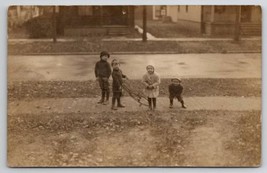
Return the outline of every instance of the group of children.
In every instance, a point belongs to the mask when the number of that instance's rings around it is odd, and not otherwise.
[[[95,75],[101,89],[101,98],[98,104],[107,104],[109,101],[109,94],[110,96],[109,87],[109,79],[111,75],[113,80],[112,85],[112,93],[113,91],[112,100],[112,104],[111,109],[116,111],[118,107],[122,108],[125,107],[121,102],[123,78],[128,78],[124,75],[119,67],[120,63],[117,59],[113,59],[110,66],[107,60],[111,55],[106,51],[102,51],[100,54],[100,59],[95,65]],[[155,111],[157,103],[157,98],[159,95],[159,91],[160,79],[159,75],[155,72],[155,68],[151,65],[146,66],[147,73],[143,76],[142,81],[145,87],[144,89],[144,93],[146,96],[148,101],[149,109]],[[182,95],[183,90],[183,86],[181,84],[181,80],[178,78],[172,78],[169,87],[169,96],[170,104],[169,108],[173,108],[173,101],[176,97],[183,107],[181,108],[186,108],[186,104],[185,106]],[[117,106],[116,108],[115,104],[117,100]]]

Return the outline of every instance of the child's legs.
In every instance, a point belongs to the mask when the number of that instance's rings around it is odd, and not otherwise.
[[[156,98],[152,98],[153,104],[153,108],[156,108]]]
[[[117,92],[113,92],[112,101],[112,106],[114,106],[117,99]]]
[[[113,91],[113,99],[114,97],[117,101],[117,104],[120,105],[121,104],[120,99],[122,94],[123,93],[119,91],[115,91],[114,93]]]
[[[152,98],[150,98],[148,97],[149,108],[152,108]]]
[[[103,102],[104,100],[106,91],[105,91],[103,79],[101,78],[99,78],[98,83],[99,81],[99,86],[101,89],[101,101],[99,102]]]
[[[184,103],[182,95],[178,95],[177,98],[179,102],[183,105]]]
[[[101,83],[103,83],[102,86],[106,96],[106,100],[109,100],[109,95],[110,93],[109,88],[109,84],[108,79],[103,80],[103,78],[102,80],[103,82]]]
[[[118,103],[118,105],[121,105],[121,102],[122,92],[121,90],[118,94],[118,99],[117,97]]]
[[[169,97],[170,103],[170,105],[173,105],[173,101],[174,97],[172,96]]]

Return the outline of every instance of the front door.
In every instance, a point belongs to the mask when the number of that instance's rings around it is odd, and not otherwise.
[[[128,7],[126,6],[103,6],[102,9],[102,13],[103,25],[127,25],[128,23]]]

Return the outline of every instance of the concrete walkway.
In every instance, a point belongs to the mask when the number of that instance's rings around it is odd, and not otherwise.
[[[29,114],[52,113],[73,113],[102,112],[111,111],[110,107],[111,107],[110,103],[107,105],[96,104],[99,98],[62,98],[60,99],[37,99],[30,101],[14,101],[10,102],[8,109],[9,115],[24,114]],[[184,99],[188,109],[182,109],[180,103],[175,100],[174,103],[174,108],[171,110],[221,110],[238,111],[242,111],[261,110],[261,97],[250,97],[246,98],[242,97],[186,97]],[[138,103],[129,97],[123,97],[122,100],[126,107],[118,109],[117,111],[145,111],[149,109],[145,106],[140,107]],[[157,102],[157,110],[162,111],[169,110],[169,102],[168,98],[160,97]]]

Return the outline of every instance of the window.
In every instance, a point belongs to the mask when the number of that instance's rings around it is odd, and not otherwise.
[[[178,12],[180,12],[180,5],[178,5]]]
[[[185,11],[188,12],[188,5],[185,6]]]

